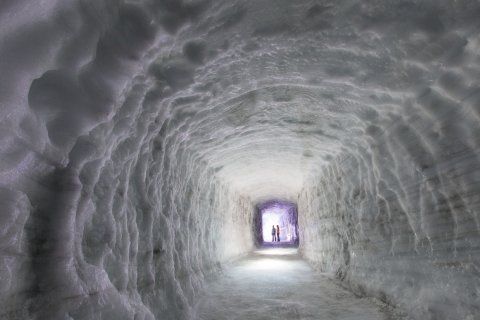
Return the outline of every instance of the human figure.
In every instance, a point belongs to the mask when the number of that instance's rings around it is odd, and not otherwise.
[[[276,240],[276,230],[274,225],[272,225],[272,242],[275,242]]]
[[[278,224],[276,227],[276,237],[278,243],[280,240],[280,229]]]

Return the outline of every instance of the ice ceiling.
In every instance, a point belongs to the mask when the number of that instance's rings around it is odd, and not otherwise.
[[[179,319],[193,317],[191,310],[207,276],[217,270],[220,263],[253,249],[253,205],[272,198],[298,203],[302,255],[323,271],[333,272],[359,294],[370,295],[406,308],[418,319],[472,319],[479,310],[479,273],[480,101],[479,1],[288,1],[189,1],[161,0],[129,1],[49,1],[7,0],[0,3],[0,192],[1,216],[0,305],[6,318],[79,319]]]

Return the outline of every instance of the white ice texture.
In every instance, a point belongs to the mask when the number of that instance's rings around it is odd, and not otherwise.
[[[216,320],[220,319],[239,320],[283,320],[287,319],[356,320],[382,320],[405,319],[404,315],[375,299],[365,298],[360,299],[353,293],[341,287],[331,275],[315,272],[310,265],[298,255],[297,249],[287,248],[265,248],[253,252],[245,258],[230,265],[214,282],[207,285],[206,293],[201,296],[194,309],[195,320]]]
[[[190,319],[208,278],[213,280],[226,263],[254,249],[254,207],[263,201],[275,199],[297,203],[301,254],[317,270],[335,276],[357,295],[375,298],[406,311],[416,320],[480,320],[480,79],[480,5],[479,1],[315,0],[136,0],[1,0],[0,9],[0,319]]]

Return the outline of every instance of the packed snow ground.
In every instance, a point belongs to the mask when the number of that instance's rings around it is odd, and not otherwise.
[[[407,319],[376,300],[357,297],[352,293],[339,286],[338,280],[333,279],[331,275],[316,272],[298,253],[298,249],[292,248],[270,248],[258,249],[246,257],[228,266],[221,277],[207,285],[205,294],[201,297],[195,311],[197,320],[245,320],[249,319],[256,320],[314,319],[329,320],[370,320]]]

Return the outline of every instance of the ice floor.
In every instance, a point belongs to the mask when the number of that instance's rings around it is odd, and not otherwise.
[[[314,271],[307,262],[302,259],[296,248],[264,248],[254,252],[247,257],[231,265],[225,271],[221,278],[214,281],[207,286],[205,294],[200,300],[195,309],[196,319],[201,320],[240,319],[320,319],[324,320],[333,319],[369,320],[384,319],[405,319],[380,303],[364,298],[358,298],[348,291],[340,287],[331,276]]]

